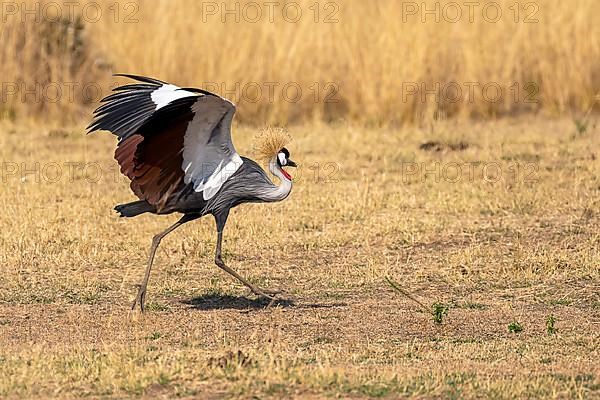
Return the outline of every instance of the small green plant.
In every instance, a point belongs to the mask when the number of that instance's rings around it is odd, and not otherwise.
[[[403,295],[417,304],[423,311],[432,315],[435,323],[440,324],[443,322],[443,318],[447,315],[449,310],[449,306],[445,304],[436,302],[432,305],[432,309],[430,309],[417,299],[411,294],[407,291],[401,288],[398,283],[394,282],[391,278],[386,276],[385,278],[387,282],[394,290]]]
[[[168,375],[163,372],[161,372],[158,377],[158,383],[163,386],[167,386],[171,381],[171,379]]]
[[[588,121],[586,120],[574,119],[574,123],[576,128],[576,130],[579,135],[583,135],[587,132],[588,128]]]
[[[553,335],[557,333],[558,332],[558,328],[555,327],[556,320],[554,316],[552,314],[548,316],[546,322],[546,327],[548,335]]]
[[[523,327],[522,326],[519,322],[515,321],[512,321],[508,326],[508,331],[511,333],[518,333],[523,331]]]
[[[443,322],[443,318],[448,314],[449,308],[447,305],[440,303],[434,303],[432,307],[433,307],[433,319],[435,323],[440,324]]]

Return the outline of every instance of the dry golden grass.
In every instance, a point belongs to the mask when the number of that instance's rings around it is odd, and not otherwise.
[[[146,397],[229,398],[594,398],[600,397],[600,233],[598,129],[593,102],[600,89],[600,2],[592,0],[523,3],[516,23],[512,0],[498,0],[504,16],[496,24],[485,20],[478,6],[472,24],[466,12],[457,23],[421,21],[422,12],[402,18],[402,3],[394,0],[320,2],[318,23],[310,0],[299,0],[304,16],[295,24],[285,20],[277,7],[273,24],[265,17],[256,23],[221,19],[221,6],[203,22],[202,2],[186,0],[123,2],[99,1],[104,15],[98,21],[33,19],[9,15],[5,4],[30,7],[58,2],[3,2],[0,23],[0,118],[19,122],[0,126],[0,227],[0,398]],[[114,85],[112,72],[145,74],[186,86],[204,86],[238,102],[239,111],[234,136],[239,151],[250,155],[255,131],[246,125],[289,124],[294,141],[288,146],[299,167],[292,196],[281,204],[243,206],[234,211],[226,228],[224,256],[231,266],[260,286],[284,288],[287,300],[271,305],[259,302],[213,265],[215,234],[211,218],[189,224],[163,241],[150,283],[146,315],[128,311],[143,270],[151,237],[177,218],[145,215],[129,221],[115,217],[112,206],[134,199],[112,156],[115,142],[109,134],[86,137],[81,132],[97,99]],[[449,313],[439,325],[414,301],[388,287],[388,275],[421,303],[448,305]],[[497,103],[483,97],[482,86],[497,84],[505,96]],[[299,101],[286,101],[283,86],[296,83],[303,91]],[[549,335],[545,323],[553,315],[559,332]],[[463,90],[458,102],[451,102],[453,81]],[[509,333],[510,323],[520,323],[523,332]],[[481,121],[470,125],[462,120],[472,117]],[[29,120],[45,120],[43,129]],[[539,22],[523,23],[527,15]],[[468,86],[477,85],[471,99]]]
[[[437,123],[428,128],[378,129],[317,126],[292,128],[291,156],[301,164],[291,198],[280,204],[242,206],[233,212],[225,232],[225,258],[231,266],[261,285],[285,289],[293,302],[270,306],[254,301],[244,288],[213,266],[215,231],[210,217],[191,224],[167,237],[160,250],[148,292],[148,313],[129,312],[152,236],[177,217],[143,216],[130,220],[116,218],[112,206],[133,199],[112,158],[114,139],[108,134],[86,137],[79,131],[52,131],[31,127],[4,127],[0,135],[0,155],[3,162],[0,235],[0,398],[72,398],[76,396],[106,397],[263,398],[381,397],[458,398],[597,398],[600,394],[600,324],[599,130],[591,125],[587,135],[576,134],[572,122],[523,119],[480,124]],[[438,302],[451,306],[441,325],[385,283],[387,274],[426,304]],[[254,130],[238,127],[233,136],[242,155],[249,152]],[[552,313],[559,333],[548,335],[545,324]],[[525,330],[509,334],[508,324],[518,321]],[[456,180],[456,165],[464,166],[463,178]],[[435,171],[420,177],[414,167]]]
[[[110,72],[124,72],[145,74],[189,86],[204,86],[240,102],[240,121],[260,126],[266,123],[285,124],[301,121],[350,121],[370,125],[384,125],[452,117],[492,117],[540,111],[546,115],[578,115],[587,111],[600,90],[600,23],[600,4],[597,0],[522,2],[517,12],[513,0],[497,0],[503,15],[494,24],[495,9],[486,9],[481,2],[473,9],[472,23],[468,6],[461,7],[462,17],[453,23],[456,9],[448,8],[449,1],[414,2],[419,8],[414,16],[410,11],[410,3],[393,0],[367,1],[349,0],[318,3],[318,17],[312,0],[298,0],[303,16],[294,24],[294,9],[289,9],[284,18],[282,1],[274,9],[271,23],[267,6],[261,6],[262,18],[253,24],[254,12],[246,7],[249,1],[203,2],[192,0],[145,0],[137,2],[117,2],[119,13],[114,10],[115,1],[103,0],[101,4],[102,17],[93,23],[96,8],[88,9],[81,34],[75,28],[67,31],[61,44],[53,43],[65,27],[45,22],[21,24],[21,17],[7,16],[7,22],[1,26],[3,48],[0,54],[0,71],[4,82],[40,83],[41,90],[52,82],[65,86],[65,82],[76,82],[78,98],[70,102],[65,94],[56,103],[21,101],[22,94],[12,95],[2,104],[4,114],[13,117],[49,117],[52,122],[68,120],[79,123],[91,106],[82,92],[88,82],[95,82],[106,92],[112,83]],[[74,40],[81,45],[76,56],[65,56],[64,49]],[[440,11],[439,22],[424,10],[434,10],[437,3]],[[239,23],[235,14],[223,15],[226,9],[233,9],[237,3],[239,10]],[[299,85],[303,93],[296,101],[295,86],[284,89],[288,84]],[[83,3],[74,9],[77,16],[83,14]],[[211,14],[207,4],[214,4],[218,8]],[[503,96],[494,102],[498,87]],[[37,2],[28,0],[29,9]]]

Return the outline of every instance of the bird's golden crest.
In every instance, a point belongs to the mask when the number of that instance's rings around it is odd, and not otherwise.
[[[269,126],[265,128],[254,137],[254,144],[253,149],[257,156],[265,161],[269,161],[278,154],[278,152],[288,144],[292,139],[292,138],[285,128]]]

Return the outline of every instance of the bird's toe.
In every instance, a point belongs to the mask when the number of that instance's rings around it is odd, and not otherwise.
[[[257,288],[254,291],[255,294],[261,297],[264,297],[270,300],[275,300],[282,292],[281,290],[267,289]]]

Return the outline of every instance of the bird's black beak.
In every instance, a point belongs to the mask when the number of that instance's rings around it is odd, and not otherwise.
[[[297,164],[293,161],[290,159],[288,159],[287,162],[286,166],[297,168]]]

